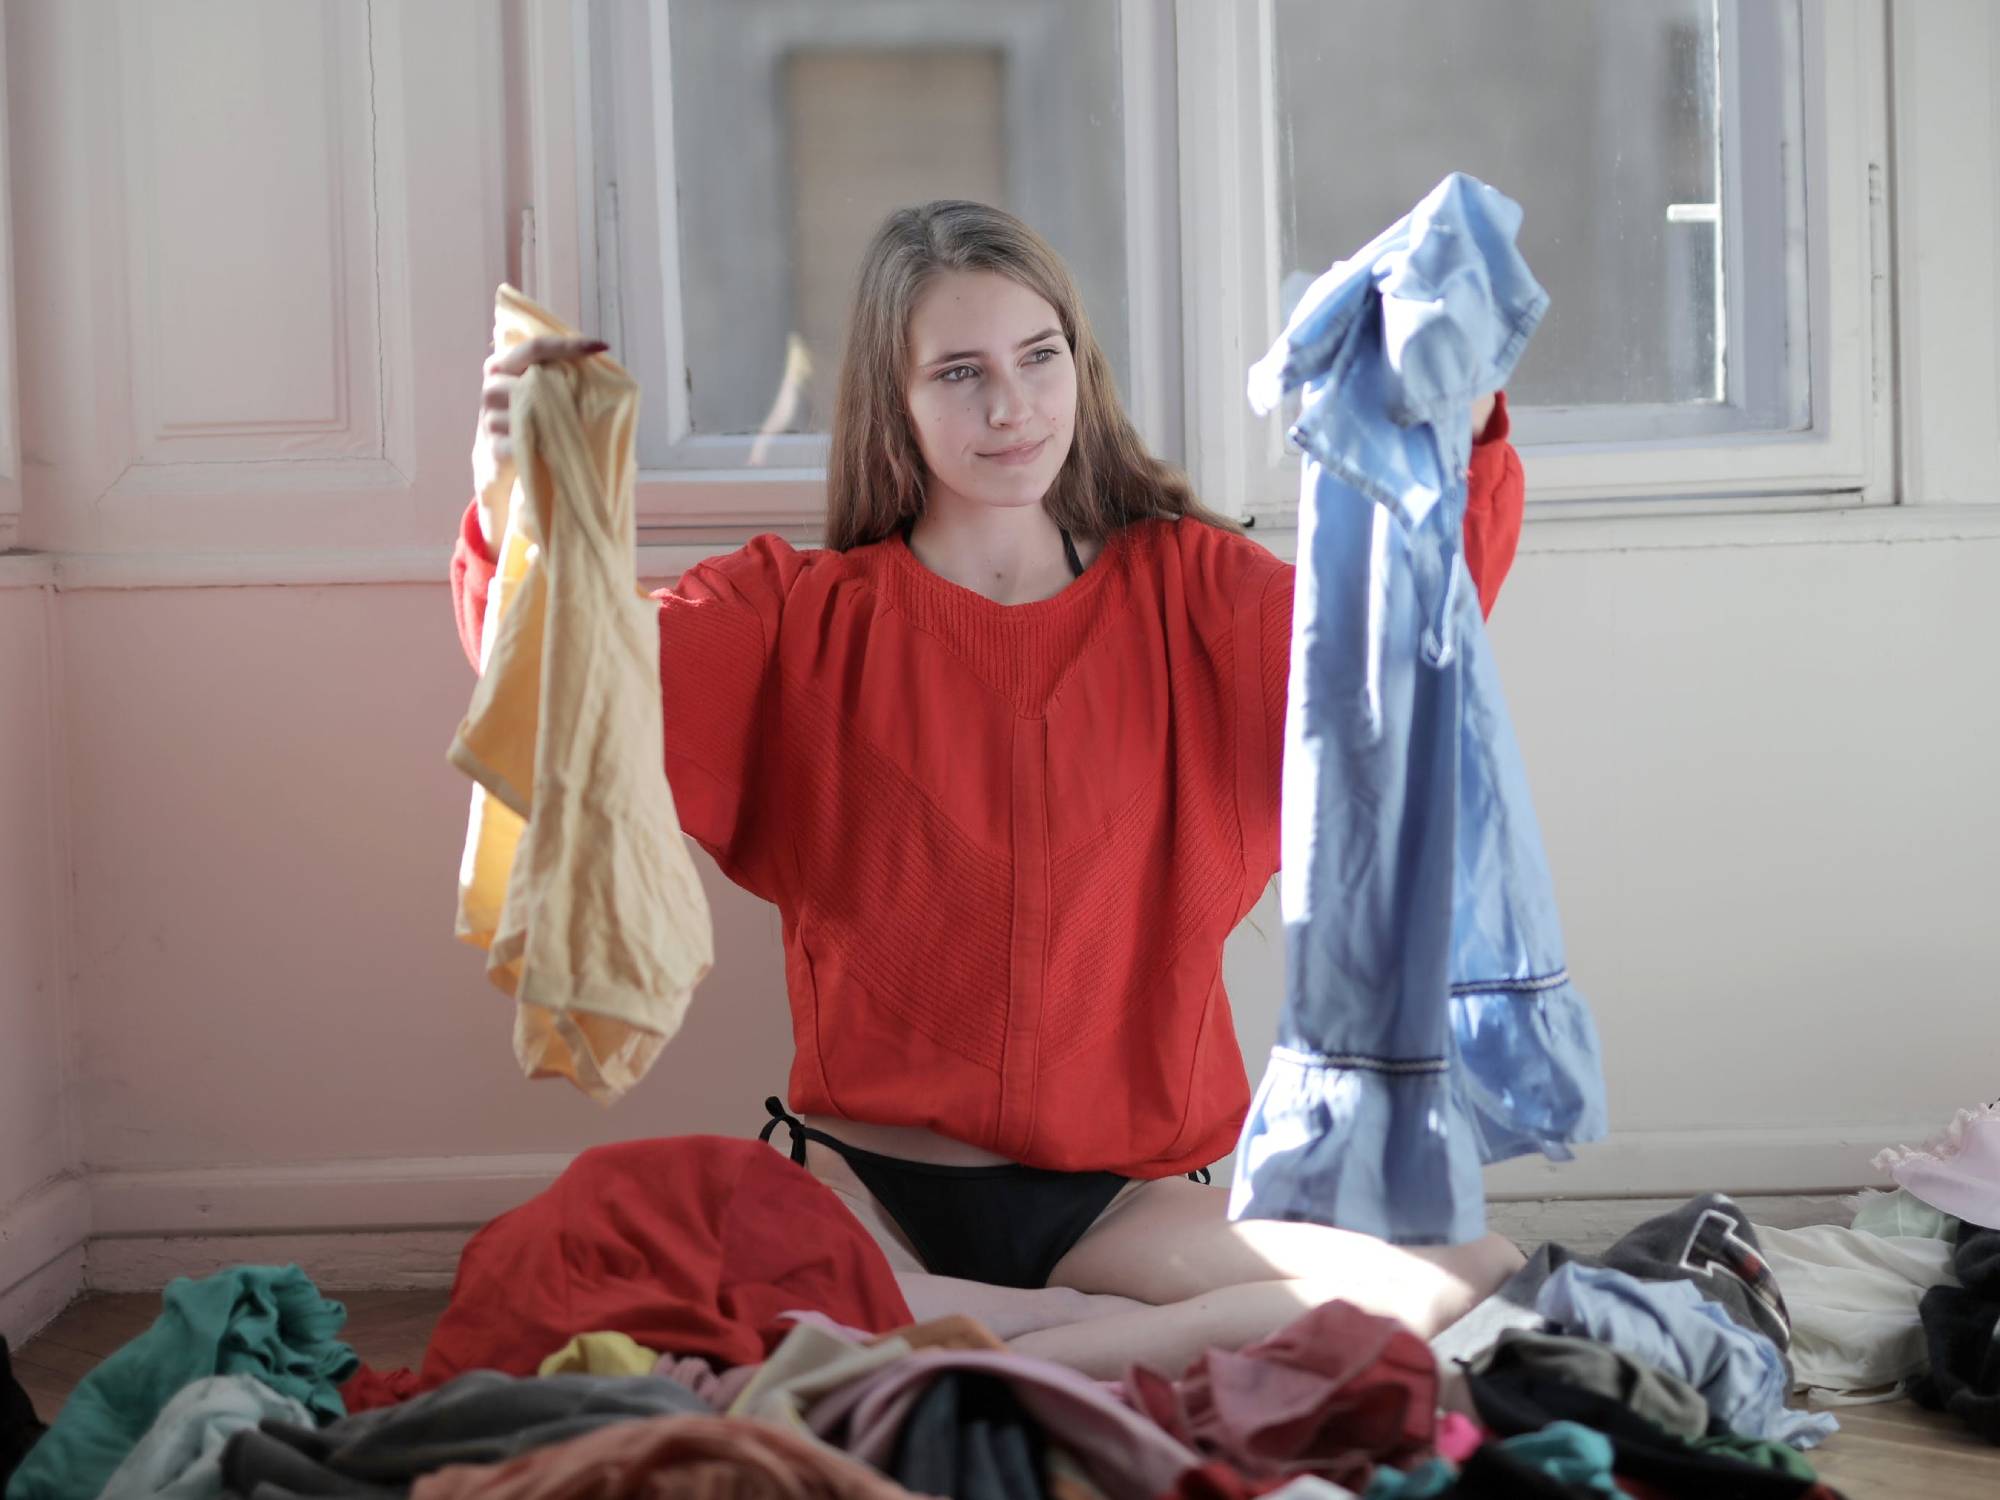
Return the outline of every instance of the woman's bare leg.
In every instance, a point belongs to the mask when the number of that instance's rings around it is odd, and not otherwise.
[[[1314,1225],[1269,1221],[1227,1222],[1225,1191],[1179,1179],[1162,1179],[1124,1196],[1057,1265],[1050,1284],[1139,1299],[1148,1308],[1021,1336],[1013,1347],[1107,1379],[1136,1362],[1174,1375],[1206,1347],[1235,1348],[1264,1337],[1313,1306],[1336,1299],[1400,1321],[1427,1339],[1474,1307],[1523,1263],[1518,1248],[1495,1234],[1465,1245],[1404,1249],[1361,1234]]]
[[[923,1321],[953,1313],[972,1315],[1003,1341],[1055,1326],[1136,1310],[1142,1305],[1124,1297],[1088,1294],[1070,1287],[1018,1288],[989,1285],[927,1272],[911,1243],[842,1156],[816,1142],[808,1142],[806,1168],[839,1198],[884,1253],[915,1320]],[[1137,1185],[1123,1190],[1127,1196],[1145,1190]]]
[[[1013,1348],[1103,1378],[1117,1378],[1135,1362],[1174,1375],[1206,1347],[1236,1348],[1266,1336],[1312,1307],[1334,1298],[1398,1319],[1428,1339],[1488,1295],[1523,1262],[1518,1249],[1497,1235],[1462,1246],[1402,1249],[1364,1235],[1312,1225],[1265,1221],[1227,1222],[1227,1191],[1174,1177],[1128,1187],[1056,1267],[1047,1290],[979,1288],[981,1311],[999,1327],[1033,1329],[1009,1340]],[[883,1250],[900,1283],[910,1277],[919,1302],[970,1284],[929,1276],[906,1238],[838,1153],[810,1142],[807,1169],[836,1193]],[[1041,1326],[1079,1314],[1085,1320]]]

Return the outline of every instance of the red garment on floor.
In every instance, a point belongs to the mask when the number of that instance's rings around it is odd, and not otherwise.
[[[930,1129],[1031,1166],[1161,1179],[1213,1163],[1233,1150],[1251,1096],[1222,977],[1224,944],[1276,873],[1295,570],[1255,540],[1198,521],[1141,519],[1116,529],[1084,573],[1050,599],[1004,607],[929,570],[899,533],[847,551],[801,550],[772,535],[696,565],[658,596],[665,769],[682,826],[737,884],[779,906],[796,1045],[786,1099],[795,1112]],[[1488,607],[1514,554],[1525,490],[1502,402],[1468,463],[1464,558]],[[493,566],[475,506],[467,511],[451,570],[461,639],[476,664]]]
[[[1426,1343],[1401,1324],[1335,1300],[1314,1309],[1266,1339],[1235,1352],[1210,1348],[1176,1382],[1135,1367],[1124,1383],[1128,1401],[1181,1441],[1252,1479],[1311,1473],[1358,1490],[1364,1489],[1378,1461],[1403,1469],[1433,1454],[1438,1383],[1435,1361]]]
[[[757,1362],[790,1327],[777,1321],[782,1313],[811,1309],[852,1327],[883,1333],[913,1321],[881,1250],[831,1191],[783,1155],[757,1142],[708,1135],[628,1142],[586,1150],[547,1190],[486,1225],[466,1244],[447,1308],[437,1326],[418,1377],[364,1370],[342,1390],[351,1411],[394,1402],[480,1367],[533,1376],[544,1358],[579,1333],[609,1329],[626,1333],[644,1347],[677,1355],[702,1355],[727,1366]]]

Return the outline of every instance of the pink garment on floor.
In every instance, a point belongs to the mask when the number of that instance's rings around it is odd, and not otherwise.
[[[1050,1362],[1019,1355],[966,1350],[917,1351],[818,1400],[805,1414],[810,1427],[864,1463],[887,1464],[913,1405],[936,1376],[947,1371],[983,1372],[1006,1380],[1025,1412],[1044,1428],[1050,1440],[1068,1449],[1110,1500],[1149,1500],[1172,1489],[1182,1473],[1201,1464],[1198,1454],[1114,1397],[1107,1386]]]
[[[1493,1436],[1476,1421],[1461,1412],[1446,1412],[1440,1419],[1434,1442],[1437,1454],[1455,1464],[1461,1464]]]
[[[718,1411],[726,1410],[761,1369],[761,1364],[740,1365],[718,1372],[709,1360],[696,1356],[676,1356],[662,1355],[654,1370],[654,1374],[673,1380],[687,1388]]]
[[[1135,1366],[1124,1385],[1128,1401],[1180,1441],[1252,1478],[1307,1473],[1362,1490],[1379,1461],[1404,1468],[1434,1453],[1438,1380],[1435,1360],[1425,1342],[1400,1323],[1335,1300],[1313,1309],[1269,1337],[1238,1351],[1211,1349],[1196,1358],[1177,1381]]]
[[[723,1417],[675,1416],[616,1423],[574,1439],[530,1452],[501,1465],[453,1465],[416,1480],[411,1500],[638,1500],[910,1500],[910,1491],[823,1443],[765,1424]]]
[[[1945,1130],[1916,1148],[1898,1147],[1885,1149],[1872,1160],[1877,1169],[1888,1170],[1895,1181],[1923,1203],[1981,1228],[2000,1228],[2000,1102],[1974,1110],[1959,1110]]]

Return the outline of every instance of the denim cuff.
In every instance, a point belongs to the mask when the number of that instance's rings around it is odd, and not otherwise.
[[[1228,1217],[1314,1222],[1368,1234],[1399,1245],[1430,1245],[1473,1241],[1485,1231],[1484,1198],[1475,1136],[1462,1119],[1453,1081],[1443,1065],[1421,1071],[1399,1071],[1281,1046],[1273,1051],[1240,1138]]]
[[[1586,1004],[1564,973],[1530,980],[1455,985],[1449,1004],[1454,1057],[1393,1059],[1275,1047],[1240,1136],[1229,1217],[1315,1222],[1360,1232],[1400,1245],[1462,1244],[1485,1233],[1483,1165],[1536,1151],[1554,1160],[1569,1160],[1571,1144],[1603,1137],[1606,1119],[1598,1041]]]

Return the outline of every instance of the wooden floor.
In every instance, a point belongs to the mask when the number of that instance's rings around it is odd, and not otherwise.
[[[14,1371],[43,1421],[51,1421],[80,1379],[105,1358],[149,1328],[161,1310],[159,1294],[91,1294],[81,1297],[36,1337],[11,1353]],[[348,1309],[348,1321],[340,1337],[368,1364],[383,1371],[420,1364],[432,1329],[448,1300],[447,1290],[327,1292]]]
[[[2000,1449],[1973,1438],[1953,1420],[1901,1403],[1835,1409],[1843,1430],[1807,1456],[1825,1479],[1851,1500],[1991,1500],[2000,1495]],[[80,1379],[100,1361],[149,1327],[160,1309],[158,1295],[91,1295],[79,1300],[30,1343],[14,1353],[15,1371],[43,1419],[51,1419]],[[348,1307],[349,1320],[342,1336],[369,1365],[386,1370],[420,1363],[432,1326],[448,1300],[445,1291],[403,1292],[329,1292]]]

